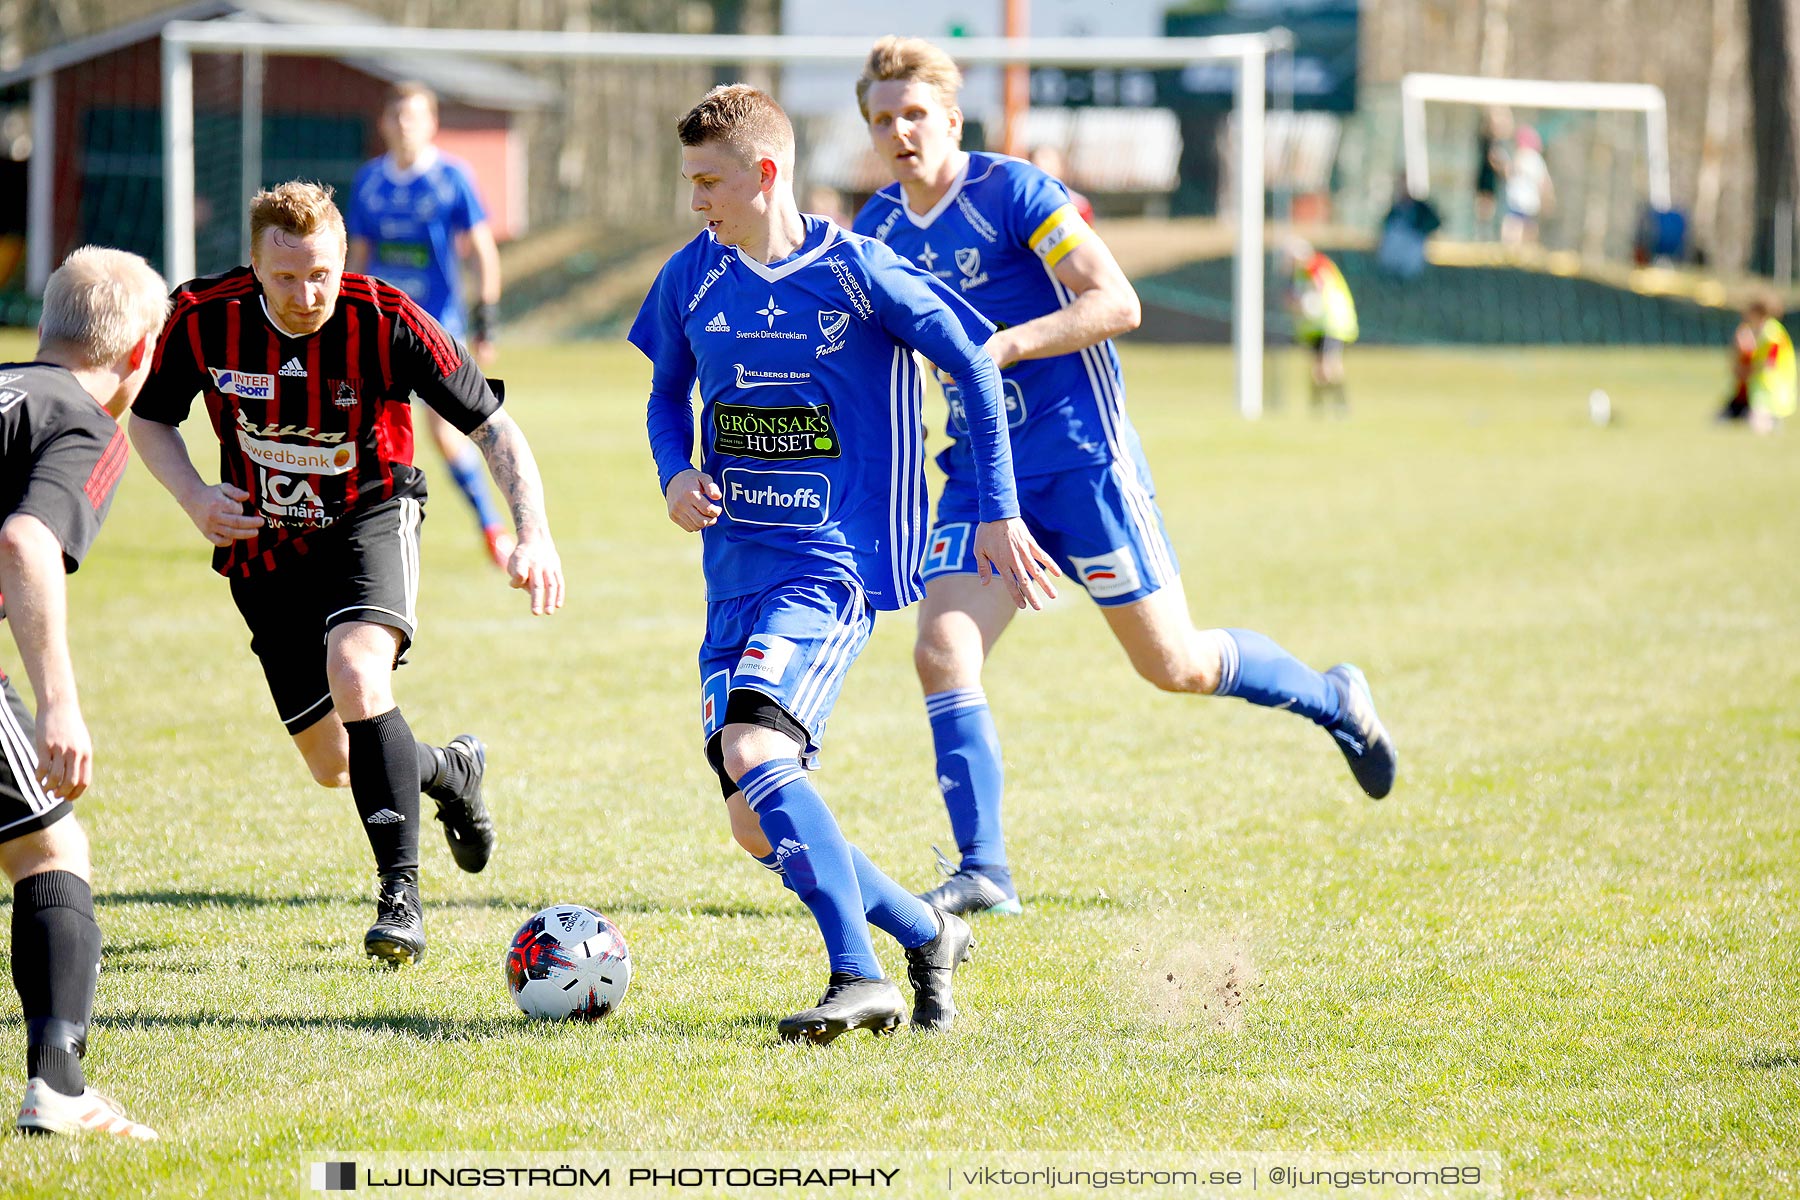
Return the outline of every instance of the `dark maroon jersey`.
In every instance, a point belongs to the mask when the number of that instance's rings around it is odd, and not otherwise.
[[[276,326],[251,268],[239,267],[223,274],[194,280],[178,288],[149,379],[133,407],[133,416],[177,426],[187,417],[195,394],[203,395],[220,447],[220,477],[252,494],[245,508],[266,522],[255,538],[234,542],[215,551],[214,566],[223,574],[240,577],[272,569],[305,554],[307,535],[329,526],[347,513],[398,496],[423,494],[423,476],[414,466],[410,397],[415,394],[467,434],[496,412],[501,402],[464,348],[403,292],[375,278],[346,272],[334,313],[318,332],[293,338]]]

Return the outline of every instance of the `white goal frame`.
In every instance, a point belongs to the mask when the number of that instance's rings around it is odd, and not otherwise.
[[[174,21],[162,29],[165,272],[173,282],[192,278],[195,268],[193,52],[354,56],[398,52],[446,53],[514,60],[580,59],[612,62],[714,64],[858,63],[866,58],[870,43],[867,38],[431,29],[396,27],[300,27],[259,23]],[[1238,65],[1236,107],[1240,120],[1233,332],[1236,400],[1241,415],[1255,419],[1263,409],[1264,273],[1264,127],[1267,56],[1292,45],[1284,29],[1265,33],[1196,38],[960,38],[944,47],[961,63],[987,65],[1131,66],[1177,68],[1199,61],[1235,61]]]
[[[1409,73],[1401,79],[1402,122],[1407,189],[1415,199],[1425,199],[1429,191],[1429,163],[1424,111],[1426,102],[1482,106],[1501,105],[1540,109],[1642,112],[1647,148],[1647,186],[1649,202],[1661,211],[1672,207],[1666,100],[1661,88],[1648,84],[1550,81],[1420,73]]]

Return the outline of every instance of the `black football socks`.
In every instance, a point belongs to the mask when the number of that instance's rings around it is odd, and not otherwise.
[[[367,720],[343,722],[348,736],[348,766],[353,797],[381,875],[403,870],[416,878],[419,864],[419,838],[421,759],[420,748],[398,706]]]
[[[27,876],[16,885],[12,921],[12,974],[27,1027],[27,1077],[43,1078],[50,1087],[65,1095],[79,1096],[86,1088],[81,1064],[91,1015],[101,951],[101,935],[94,918],[90,884],[69,871],[49,871]]]

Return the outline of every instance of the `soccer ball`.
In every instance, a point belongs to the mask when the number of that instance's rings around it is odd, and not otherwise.
[[[522,1011],[535,1018],[599,1021],[615,1010],[625,997],[632,971],[629,952],[620,930],[601,913],[581,905],[561,904],[545,908],[526,921],[512,938],[503,961],[510,995]]]

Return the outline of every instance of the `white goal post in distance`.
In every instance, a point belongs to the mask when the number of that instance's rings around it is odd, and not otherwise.
[[[1429,164],[1424,109],[1427,101],[1478,106],[1500,105],[1539,109],[1642,112],[1644,116],[1647,147],[1647,200],[1660,211],[1671,208],[1671,195],[1666,103],[1662,90],[1654,85],[1588,82],[1567,82],[1413,73],[1401,78],[1401,101],[1406,181],[1411,196],[1423,200],[1429,193]]]
[[[642,63],[728,64],[861,63],[872,44],[865,38],[426,29],[399,27],[302,27],[246,22],[173,22],[162,29],[165,273],[172,282],[192,278],[195,268],[193,51],[254,54],[367,56],[372,53],[441,52],[515,60],[577,59]],[[946,46],[960,63],[1179,68],[1198,61],[1235,61],[1239,68],[1235,106],[1240,120],[1234,306],[1235,391],[1240,413],[1251,418],[1261,415],[1263,398],[1264,278],[1264,123],[1267,56],[1292,44],[1285,30],[1200,38],[961,38]]]

